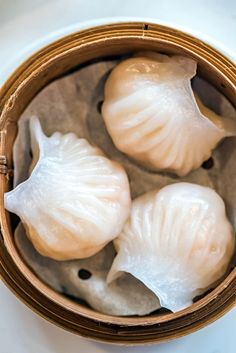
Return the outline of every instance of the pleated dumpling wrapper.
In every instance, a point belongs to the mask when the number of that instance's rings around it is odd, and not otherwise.
[[[54,289],[77,300],[83,299],[93,308],[98,311],[110,315],[126,316],[135,315],[146,315],[160,308],[160,304],[158,299],[153,292],[148,289],[144,284],[131,275],[126,273],[115,281],[108,285],[106,279],[109,270],[114,259],[115,253],[111,242],[95,255],[85,259],[81,259],[66,261],[57,261],[40,255],[34,248],[26,236],[25,231],[21,223],[17,227],[14,235],[16,244],[20,253],[28,265],[34,270],[38,277]]]
[[[176,312],[191,305],[193,298],[203,293],[213,285],[226,273],[233,255],[235,244],[235,238],[232,227],[226,216],[224,203],[220,196],[212,189],[191,183],[178,183],[166,186],[158,191],[148,193],[136,199],[133,203],[130,217],[120,235],[114,242],[118,253],[114,261],[108,276],[108,283],[117,278],[123,271],[130,273],[140,280],[158,296],[161,306]]]
[[[197,168],[210,157],[213,150],[224,137],[236,134],[236,121],[218,115],[203,105],[199,98],[197,103],[192,90],[190,80],[196,75],[197,63],[190,58],[181,56],[170,56],[153,53],[148,53],[146,57],[142,56],[128,59],[117,65],[108,78],[105,87],[105,98],[102,108],[102,113],[108,131],[117,148],[150,169],[156,171],[162,170],[173,172],[180,176],[184,175]]]
[[[90,145],[87,140],[78,138],[74,133],[63,134],[56,132],[50,137],[45,136],[41,128],[38,118],[32,118],[30,122],[31,143],[33,155],[32,172],[29,178],[11,191],[5,194],[5,208],[20,217],[26,229],[28,236],[37,250],[43,255],[58,260],[65,260],[85,258],[91,256],[96,253],[121,232],[123,226],[129,215],[131,202],[128,179],[123,167],[116,162],[112,161],[105,157],[101,150]]]

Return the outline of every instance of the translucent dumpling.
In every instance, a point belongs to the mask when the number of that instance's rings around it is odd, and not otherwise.
[[[85,300],[91,307],[100,312],[111,315],[127,316],[134,315],[145,315],[160,308],[160,304],[158,299],[152,291],[151,291],[141,282],[128,273],[124,273],[120,278],[108,285],[106,280],[107,274],[113,261],[115,253],[111,242],[95,255],[85,259],[79,259],[67,261],[58,261],[42,256],[33,248],[32,244],[27,238],[21,222],[17,227],[15,233],[15,241],[19,251],[25,261],[35,272],[37,276],[57,291],[72,297]],[[86,280],[81,274],[87,274]]]
[[[90,145],[85,139],[79,139],[73,132],[63,135],[57,131],[50,137],[45,136],[42,130],[38,119],[34,118],[30,122],[32,152],[33,150],[32,172],[28,180],[20,184],[13,190],[5,194],[5,205],[6,209],[16,214],[20,217],[35,248],[43,255],[58,260],[64,260],[84,258],[95,254],[120,233],[130,211],[130,194],[128,180],[123,167],[105,157],[99,149]]]
[[[108,283],[118,277],[122,271],[130,273],[140,280],[157,295],[162,306],[175,312],[190,305],[194,297],[201,294],[223,276],[227,270],[234,251],[235,238],[232,227],[226,216],[224,203],[218,194],[210,188],[188,183],[177,183],[165,187],[160,190],[148,193],[136,199],[133,203],[130,217],[120,235],[115,241],[115,246],[118,252],[108,276]]]
[[[236,134],[236,122],[229,119],[220,117],[202,104],[199,98],[197,103],[191,87],[190,80],[196,75],[197,64],[194,60],[181,56],[168,56],[150,52],[147,57],[134,57],[121,62],[111,73],[105,85],[105,98],[102,110],[104,120],[109,133],[116,147],[148,168],[155,171],[160,170],[165,170],[173,172],[181,176],[200,166],[203,162],[209,158],[213,150],[222,138]]]

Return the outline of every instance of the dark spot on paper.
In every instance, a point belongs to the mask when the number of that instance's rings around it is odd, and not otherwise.
[[[91,272],[85,269],[80,269],[78,272],[78,277],[83,280],[87,280],[88,279],[92,276]]]
[[[67,288],[65,286],[61,285],[61,292],[64,294],[68,293],[67,292]]]
[[[203,161],[202,168],[208,170],[212,168],[213,168],[214,164],[214,161],[212,157],[209,158],[209,159],[204,162]]]

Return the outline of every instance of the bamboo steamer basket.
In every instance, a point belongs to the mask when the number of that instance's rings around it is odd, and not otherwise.
[[[135,22],[104,25],[81,31],[63,38],[47,46],[32,56],[17,69],[0,90],[0,215],[1,219],[0,250],[0,274],[6,285],[29,307],[43,317],[61,327],[82,336],[99,341],[120,344],[132,344],[159,343],[185,335],[203,327],[220,317],[234,306],[236,301],[236,268],[211,292],[188,308],[176,313],[167,313],[150,315],[142,317],[118,317],[101,314],[80,304],[74,302],[54,291],[41,281],[30,269],[20,256],[14,242],[12,226],[8,212],[4,209],[3,194],[12,187],[12,176],[13,172],[12,157],[12,149],[17,130],[17,121],[24,110],[38,92],[53,80],[82,64],[94,59],[145,50],[161,51],[166,53],[188,55],[198,61],[198,73],[217,88],[235,107],[236,103],[235,95],[236,69],[232,62],[213,48],[199,40],[182,32],[167,27],[149,23]]]

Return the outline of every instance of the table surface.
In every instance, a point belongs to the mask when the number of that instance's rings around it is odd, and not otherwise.
[[[83,21],[93,20],[102,18],[131,16],[152,18],[156,22],[163,22],[171,23],[177,27],[189,29],[209,41],[221,43],[221,47],[236,58],[236,47],[235,33],[236,27],[236,0],[177,0],[173,1],[163,0],[96,0],[32,0],[0,0],[0,84],[2,84],[11,71],[31,52],[54,38],[60,37],[64,33],[69,33]],[[78,337],[55,326],[40,318],[13,296],[14,295],[0,282],[0,353],[69,353],[88,352],[99,353],[103,352],[116,353],[134,352],[151,353],[165,353],[169,352],[182,353],[234,353],[236,344],[235,328],[236,324],[236,308],[230,312],[216,322],[197,332],[177,340],[164,344],[145,347],[119,347],[92,342]]]

